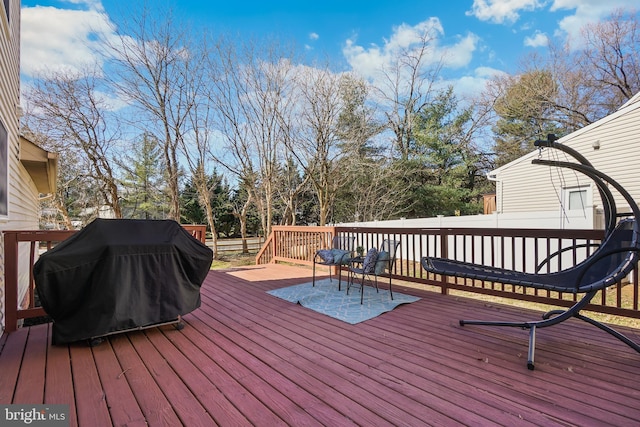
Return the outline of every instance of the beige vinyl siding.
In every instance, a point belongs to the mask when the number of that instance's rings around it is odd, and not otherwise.
[[[500,194],[501,198],[500,203],[502,213],[530,212],[541,211],[555,211],[560,209],[563,187],[574,187],[582,185],[589,185],[590,181],[579,176],[572,171],[555,169],[540,165],[532,165],[532,160],[538,158],[537,152],[536,154],[523,157],[521,162],[505,170],[498,175],[499,183],[501,189]]]
[[[0,116],[8,132],[8,154],[9,186],[8,190],[9,208],[8,218],[0,218],[0,230],[13,229],[38,229],[38,214],[37,195],[34,183],[19,160],[20,153],[18,108],[20,104],[20,4],[19,0],[10,0],[10,34],[8,38],[1,34],[0,41]]]
[[[0,231],[11,229],[38,229],[38,216],[37,193],[33,182],[19,160],[19,126],[18,107],[20,103],[20,78],[19,74],[20,54],[20,0],[11,0],[9,25],[7,26],[3,3],[0,3],[0,57],[0,119],[8,132],[8,217],[0,217]],[[19,294],[20,298],[25,294],[28,277],[28,269],[26,265],[20,267],[19,274],[20,285]],[[4,295],[4,264],[3,241],[0,240],[0,289],[0,295]],[[0,297],[0,333],[4,327],[4,299]],[[27,252],[28,246],[20,247],[20,252]],[[28,257],[21,253],[20,257],[28,261]]]
[[[561,142],[575,149],[583,155],[600,171],[610,176],[625,188],[635,200],[640,200],[640,101],[627,106],[607,117],[560,139]],[[540,156],[536,151],[496,170],[498,205],[503,213],[538,211],[557,211],[561,209],[560,200],[563,188],[581,185],[591,185],[591,181],[580,174],[567,170],[551,170],[545,166],[532,165],[530,161]],[[565,155],[554,150],[543,150],[542,158],[565,160]],[[592,185],[593,205],[600,205],[600,199],[596,189]],[[600,148],[596,151],[592,144],[599,140]],[[625,202],[618,196],[619,206],[625,206]]]

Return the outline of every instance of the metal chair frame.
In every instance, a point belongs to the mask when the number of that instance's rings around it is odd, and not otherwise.
[[[353,253],[355,240],[355,236],[339,235],[335,235],[332,239],[331,249],[339,249],[346,250]],[[335,262],[328,263],[323,261],[318,252],[315,252],[313,260],[313,273],[312,286],[315,286],[316,276],[316,265],[320,265],[334,267],[338,267],[338,290],[341,290],[341,276],[343,263],[333,263]],[[332,283],[332,268],[329,268],[329,278]]]
[[[350,288],[354,286],[354,275],[361,275],[360,287],[361,291],[361,304],[363,303],[364,295],[364,285],[365,279],[373,277],[375,285],[376,292],[379,292],[378,283],[378,277],[387,270],[389,279],[389,289],[391,300],[393,300],[392,281],[392,277],[396,262],[397,253],[400,243],[399,241],[389,239],[385,239],[382,244],[379,252],[387,252],[389,256],[388,260],[376,260],[376,267],[372,273],[365,272],[364,265],[362,265],[363,259],[359,258],[351,261],[349,269],[349,277],[347,285],[347,295],[349,292]],[[379,263],[388,263],[384,268],[381,268],[379,273],[374,273],[378,271]],[[354,266],[356,264],[361,264],[360,268]]]

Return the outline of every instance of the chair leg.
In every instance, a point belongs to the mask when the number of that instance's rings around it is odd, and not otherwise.
[[[316,264],[317,263],[313,262],[313,274],[312,283],[312,287],[315,287],[315,282],[316,268]]]
[[[517,327],[530,330],[529,337],[529,345],[527,366],[529,370],[534,370],[534,359],[536,335],[536,328],[548,327],[562,322],[572,317],[584,318],[579,312],[584,306],[588,304],[595,295],[597,291],[591,291],[584,296],[580,301],[576,302],[573,306],[566,310],[554,310],[542,316],[544,320],[524,322],[487,321],[471,320],[459,320],[460,326],[469,325],[498,326]],[[591,319],[583,319],[595,325]],[[640,347],[636,348],[640,353]]]
[[[535,366],[534,365],[535,350],[536,330],[536,326],[534,325],[530,328],[529,341],[529,346],[528,355],[527,368],[530,370],[534,370]]]
[[[597,327],[602,330],[610,334],[626,344],[633,349],[640,353],[640,345],[630,339],[621,333],[610,327],[600,322],[579,313],[576,313],[574,317],[578,318]]]

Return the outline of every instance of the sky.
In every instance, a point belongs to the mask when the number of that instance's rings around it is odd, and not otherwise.
[[[437,50],[446,56],[441,78],[461,95],[480,93],[486,80],[497,73],[516,73],[521,60],[529,53],[538,51],[543,54],[550,39],[561,43],[569,37],[576,40],[583,25],[601,20],[618,8],[640,10],[640,0],[347,0],[324,0],[320,1],[294,0],[246,0],[242,2],[210,0],[168,0],[176,14],[194,27],[241,37],[258,37],[275,36],[298,45],[309,61],[328,59],[334,71],[354,71],[367,78],[388,61],[395,51],[412,46],[421,30],[429,27],[435,30]],[[92,49],[100,38],[113,35],[120,20],[125,18],[135,0],[22,0],[22,26],[21,67],[23,79],[28,79],[44,69],[78,69],[93,57]],[[151,0],[146,4],[155,5],[164,0]]]

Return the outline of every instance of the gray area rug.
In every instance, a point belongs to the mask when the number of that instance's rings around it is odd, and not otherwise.
[[[364,286],[364,302],[360,305],[360,287],[351,287],[348,296],[346,292],[346,283],[343,279],[341,290],[338,292],[338,282],[336,278],[331,283],[329,279],[317,280],[313,288],[312,282],[266,291],[269,294],[288,301],[299,304],[305,307],[348,323],[355,324],[375,317],[381,314],[392,310],[399,305],[415,302],[421,298],[396,292],[392,293],[395,299],[391,300],[389,290],[381,290],[377,293],[374,287]]]

